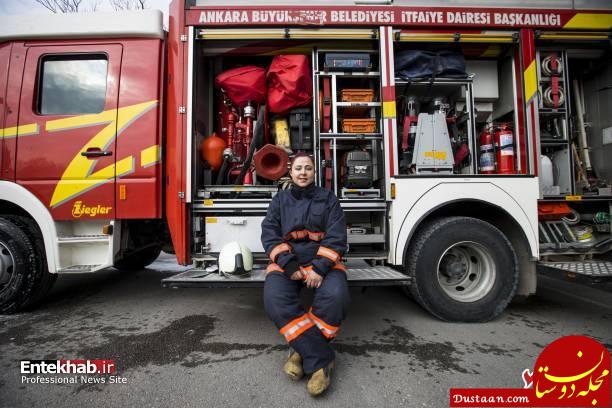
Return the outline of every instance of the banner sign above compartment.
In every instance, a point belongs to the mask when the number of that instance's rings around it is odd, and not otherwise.
[[[309,7],[293,6],[228,6],[212,7],[194,7],[186,11],[186,21],[187,25],[225,26],[229,25],[248,26],[272,26],[276,25],[315,26],[367,25],[372,26],[385,25],[419,27],[468,27],[525,28],[607,30],[612,26],[612,12],[602,10],[585,12],[574,10],[552,10],[492,8],[407,7],[381,6],[342,7],[334,6]]]

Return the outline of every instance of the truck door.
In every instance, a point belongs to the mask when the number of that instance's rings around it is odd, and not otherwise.
[[[12,43],[8,43],[0,45],[0,179],[2,179],[2,170],[3,148],[5,128],[6,95],[7,81],[11,47]]]
[[[125,163],[116,163],[116,138],[118,131],[117,123],[122,120],[118,110],[118,94],[122,46],[117,44],[62,45],[28,46],[22,84],[19,117],[19,132],[17,140],[16,180],[46,204],[55,219],[61,220],[86,219],[115,219],[115,178],[123,172],[131,171]]]

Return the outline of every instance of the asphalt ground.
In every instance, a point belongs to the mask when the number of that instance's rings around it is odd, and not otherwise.
[[[0,407],[111,407],[134,406],[175,407],[448,407],[450,387],[522,387],[521,371],[533,367],[537,357],[546,345],[563,335],[580,334],[591,336],[612,350],[612,284],[601,285],[599,289],[540,275],[538,294],[522,304],[512,304],[496,321],[480,324],[457,324],[440,322],[424,311],[397,287],[353,288],[350,312],[335,343],[337,364],[332,386],[324,396],[315,400],[307,394],[305,381],[293,382],[280,371],[289,350],[262,309],[262,289],[162,289],[159,280],[179,270],[170,256],[163,256],[149,268],[131,274],[111,269],[89,276],[61,276],[45,304],[32,312],[0,317]],[[87,383],[79,378],[76,384],[27,384],[20,372],[20,360],[60,359],[114,359],[121,383],[111,383],[111,377],[91,376],[106,379],[105,384]]]

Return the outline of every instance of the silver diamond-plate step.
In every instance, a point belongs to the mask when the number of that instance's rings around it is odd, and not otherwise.
[[[85,273],[94,271],[97,268],[101,266],[99,265],[71,265],[73,266],[66,267],[59,270],[58,269],[58,273]]]
[[[168,288],[191,287],[259,287],[263,286],[266,274],[264,269],[254,269],[250,275],[242,278],[238,277],[226,277],[221,275],[216,272],[208,272],[202,269],[193,269],[169,277],[162,280],[162,286]],[[378,266],[374,267],[348,268],[347,274],[349,286],[383,286],[407,284],[410,278],[404,274],[392,268],[384,266]]]
[[[606,261],[584,261],[580,262],[540,262],[539,264],[546,267],[560,269],[562,270],[592,277],[612,277],[612,262]]]

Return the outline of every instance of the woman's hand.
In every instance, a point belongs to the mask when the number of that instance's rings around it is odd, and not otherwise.
[[[305,268],[301,267],[301,270],[305,280],[306,286],[309,288],[318,288],[321,286],[323,279],[320,275],[315,272],[312,268]]]
[[[301,270],[298,270],[294,272],[290,277],[291,280],[303,280],[304,278],[304,276]]]

